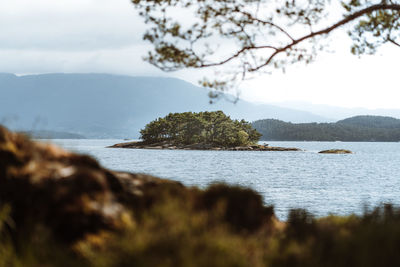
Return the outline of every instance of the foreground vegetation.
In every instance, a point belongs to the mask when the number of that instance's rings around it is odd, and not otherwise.
[[[260,120],[253,122],[252,126],[262,134],[261,140],[297,141],[377,141],[396,142],[400,141],[400,120],[395,118],[379,116],[358,116],[339,121],[335,123],[303,123],[295,124],[272,119]]]
[[[141,138],[144,143],[157,143],[166,141],[176,145],[186,145],[200,143],[226,147],[243,146],[254,144],[258,141],[261,135],[256,130],[252,128],[251,124],[243,120],[233,120],[221,111],[203,112],[196,113],[192,112],[176,113],[171,113],[163,118],[159,118],[149,123],[141,132]]]
[[[65,244],[57,240],[46,226],[38,225],[29,229],[18,229],[22,234],[14,237],[18,233],[10,231],[13,227],[9,206],[2,206],[2,212],[0,250],[0,267],[19,266],[188,266],[370,266],[400,266],[400,256],[398,252],[400,246],[400,211],[389,206],[376,209],[361,216],[314,218],[304,210],[294,210],[290,212],[288,222],[279,228],[271,226],[272,222],[249,229],[239,220],[261,221],[262,217],[257,209],[252,209],[246,213],[240,214],[257,194],[238,188],[220,185],[211,187],[201,194],[210,197],[209,201],[221,200],[210,212],[201,211],[190,202],[186,204],[182,196],[170,196],[148,210],[129,227],[118,232],[104,232],[88,235],[84,239],[73,244]],[[234,205],[239,205],[241,200],[245,203],[236,213]],[[221,194],[212,198],[213,193]]]
[[[235,186],[215,184],[203,189],[185,187],[179,183],[146,175],[115,172],[103,168],[92,158],[67,152],[54,146],[32,142],[24,137],[0,128],[0,267],[19,266],[167,266],[360,266],[400,266],[400,209],[388,205],[367,211],[361,216],[330,216],[323,218],[315,218],[304,210],[293,210],[289,213],[287,222],[279,222],[274,215],[273,207],[264,204],[261,196],[252,190]]]

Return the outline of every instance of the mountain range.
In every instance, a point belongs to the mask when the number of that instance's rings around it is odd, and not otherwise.
[[[140,130],[149,122],[159,117],[165,117],[169,112],[204,111],[212,111],[221,110],[234,119],[244,119],[248,121],[254,121],[264,119],[275,119],[293,123],[330,122],[345,118],[349,114],[354,115],[355,111],[364,112],[359,114],[368,114],[366,110],[352,110],[327,106],[324,113],[324,106],[304,105],[283,106],[268,104],[258,104],[242,100],[235,103],[221,99],[212,104],[209,103],[208,90],[176,78],[154,77],[139,77],[104,74],[66,74],[60,73],[18,76],[13,74],[0,73],[0,123],[13,130],[28,132],[45,133],[54,133],[56,138],[60,133],[75,134],[89,138],[138,138]],[[400,110],[386,110],[385,116],[400,117]],[[370,114],[380,115],[377,111]]]
[[[46,74],[18,76],[13,74],[1,73],[0,78],[0,123],[14,130],[23,131],[42,131],[65,132],[82,135],[89,138],[137,138],[140,130],[149,122],[159,117],[163,117],[171,112],[180,112],[191,111],[196,112],[221,110],[235,119],[243,119],[250,121],[267,118],[274,118],[294,122],[323,122],[332,120],[304,111],[264,104],[255,104],[240,99],[236,104],[222,99],[213,104],[209,104],[208,91],[185,81],[173,78],[151,77],[136,77],[105,74]]]

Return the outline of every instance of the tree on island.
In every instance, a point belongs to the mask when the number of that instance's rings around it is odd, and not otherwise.
[[[336,9],[333,5],[339,2],[327,0],[291,0],[281,1],[259,0],[161,0],[154,1],[142,0],[132,0],[133,4],[138,8],[147,25],[151,25],[145,34],[143,39],[152,43],[155,49],[145,58],[148,62],[165,71],[172,71],[186,68],[227,67],[221,71],[216,70],[219,77],[215,80],[203,79],[202,86],[221,90],[234,85],[256,72],[270,71],[270,67],[284,69],[287,64],[302,62],[308,63],[313,60],[317,52],[325,46],[321,40],[333,31],[351,23],[348,33],[354,41],[351,50],[354,55],[373,54],[380,45],[387,43],[400,47],[400,1],[390,0],[351,0],[341,1],[342,8],[340,18],[329,18],[329,13]]]
[[[215,146],[229,147],[240,146],[255,144],[262,135],[252,128],[251,124],[243,120],[233,120],[221,111],[213,112],[202,112],[196,113],[192,112],[176,113],[169,113],[166,117],[157,119],[147,124],[141,132],[141,138],[144,143],[156,143],[166,141],[178,145],[183,145],[196,144],[200,143]]]

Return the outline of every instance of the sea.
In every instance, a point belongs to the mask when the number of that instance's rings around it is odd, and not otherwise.
[[[274,206],[275,212],[279,219],[283,220],[287,219],[289,210],[300,208],[305,209],[316,217],[326,216],[331,214],[340,215],[360,214],[377,206],[390,202],[396,206],[400,206],[400,143],[370,142],[262,142],[272,146],[295,147],[302,149],[301,152],[234,151],[153,150],[139,149],[105,148],[124,140],[64,139],[42,140],[42,141],[55,143],[69,150],[93,156],[104,166],[113,170],[143,173],[179,181],[188,186],[196,186],[204,188],[211,184],[220,182],[252,188],[263,196],[265,204]],[[318,151],[335,148],[352,150],[354,154],[319,154]]]

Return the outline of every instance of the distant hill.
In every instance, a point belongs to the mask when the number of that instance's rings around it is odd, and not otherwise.
[[[252,121],[268,117],[293,122],[329,121],[329,119],[307,112],[270,105],[257,105],[243,100],[235,104],[222,100],[210,106],[206,90],[179,79],[154,77],[136,77],[101,74],[50,74],[19,76],[3,73],[0,77],[0,123],[14,130],[29,131],[33,129],[40,129],[52,131],[75,133],[91,138],[137,138],[140,130],[149,122],[158,117],[163,117],[171,112],[177,112],[194,111],[192,112],[222,110],[235,119],[244,119]]]
[[[399,129],[400,127],[400,120],[392,117],[377,116],[365,115],[363,116],[357,116],[338,121],[337,124],[350,125],[364,127],[371,128],[392,129]]]
[[[253,127],[257,129],[262,135],[261,140],[298,141],[396,141],[400,141],[400,120],[395,118],[378,116],[356,116],[339,121],[335,123],[302,123],[298,124],[290,123],[278,120],[270,119],[259,120],[252,123]]]

